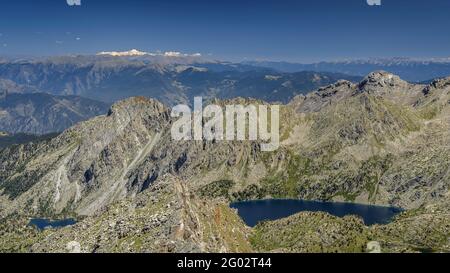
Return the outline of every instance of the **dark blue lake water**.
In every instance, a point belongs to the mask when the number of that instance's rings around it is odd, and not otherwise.
[[[366,225],[381,224],[389,223],[394,216],[402,211],[402,209],[391,207],[387,207],[349,203],[333,202],[324,202],[297,200],[263,200],[239,202],[231,204],[231,207],[237,209],[238,213],[248,226],[254,227],[259,222],[265,220],[275,220],[289,216],[302,211],[319,211],[326,212],[332,215],[340,217],[348,215],[357,215],[361,217]]]
[[[72,219],[54,220],[55,221],[40,218],[30,219],[29,225],[31,225],[36,227],[41,230],[42,230],[46,228],[59,228],[67,226],[73,225],[77,222],[73,219]]]

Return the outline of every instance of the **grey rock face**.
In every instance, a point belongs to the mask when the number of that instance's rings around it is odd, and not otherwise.
[[[389,90],[400,89],[408,89],[408,83],[402,80],[397,76],[387,72],[381,71],[371,73],[365,77],[358,87],[361,92],[376,92],[381,90],[385,88]]]
[[[356,85],[348,81],[342,80],[330,85],[320,88],[316,91],[312,92],[305,96],[299,96],[293,99],[290,104],[295,107],[297,113],[304,113],[319,112],[323,108],[342,99],[346,98],[352,95],[353,92],[355,92]]]

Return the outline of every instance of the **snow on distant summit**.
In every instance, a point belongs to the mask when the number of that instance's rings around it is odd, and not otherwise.
[[[135,49],[131,49],[133,50],[120,52],[115,51],[107,52],[100,52],[96,54],[98,55],[102,55],[119,56],[138,56],[151,55],[151,54],[147,52],[143,52]]]
[[[162,54],[163,56],[168,57],[201,57],[201,55],[200,53],[190,54],[184,54],[180,52],[168,51],[170,52],[166,52]]]
[[[174,57],[201,57],[200,53],[191,54],[187,54],[179,52],[174,51],[170,51],[162,53],[156,53],[140,51],[136,49],[131,49],[133,50],[119,52],[117,51],[113,51],[107,52],[105,51],[97,53],[97,55],[106,55],[119,57],[140,56],[155,56]]]

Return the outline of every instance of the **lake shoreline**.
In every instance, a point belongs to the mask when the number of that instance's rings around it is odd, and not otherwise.
[[[351,215],[355,215],[361,218],[366,226],[378,224],[387,224],[393,221],[394,218],[405,211],[403,208],[373,205],[345,202],[316,201],[297,199],[262,199],[260,200],[251,200],[239,202],[233,202],[229,204],[230,208],[235,209],[237,213],[248,226],[253,227],[263,221],[273,221],[288,217],[301,212],[324,212],[336,217],[343,217]]]
[[[394,208],[399,209],[403,211],[406,211],[411,210],[406,208],[395,206],[386,205],[380,204],[375,204],[363,202],[359,202],[333,201],[327,201],[312,199],[305,199],[285,198],[263,198],[265,199],[260,199],[248,200],[238,201],[228,202],[229,204],[230,205],[234,203],[252,202],[257,201],[271,201],[275,200],[284,201],[305,201],[310,202],[325,203],[346,204],[364,205],[383,208]]]

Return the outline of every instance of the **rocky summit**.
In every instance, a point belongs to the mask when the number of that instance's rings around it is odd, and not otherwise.
[[[226,252],[274,251],[279,252],[368,252],[375,247],[387,252],[450,251],[450,219],[448,201],[450,197],[450,78],[437,80],[428,85],[408,83],[387,72],[372,72],[359,83],[340,81],[305,95],[297,96],[281,107],[281,147],[274,152],[261,152],[260,141],[173,141],[169,132],[174,121],[170,114],[170,109],[158,101],[141,97],[133,97],[114,104],[106,114],[77,124],[54,138],[27,144],[13,146],[0,150],[0,212],[2,231],[0,251],[71,252]],[[402,207],[406,211],[389,224],[368,227],[357,217],[338,218],[324,213],[300,213],[284,219],[262,223],[250,229],[227,204],[233,201],[260,199],[264,198],[297,198],[311,200],[343,201]],[[71,216],[79,220],[76,225],[56,230],[51,229],[40,232],[25,225],[30,217],[62,218]],[[249,99],[237,99],[245,103],[259,103]],[[234,99],[220,103],[233,103]]]

